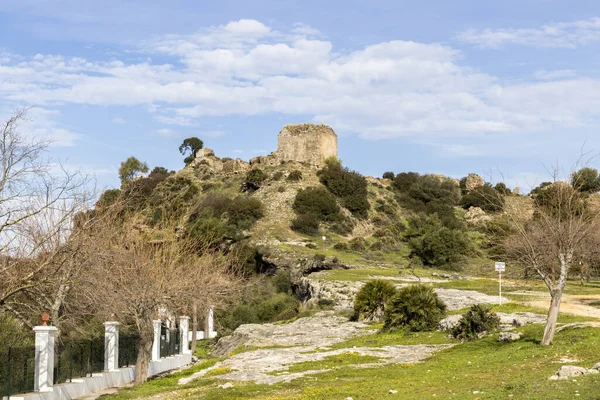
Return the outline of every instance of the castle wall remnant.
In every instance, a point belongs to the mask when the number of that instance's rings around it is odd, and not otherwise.
[[[316,166],[321,166],[326,158],[331,157],[337,157],[338,153],[337,148],[337,136],[331,127],[322,124],[318,125],[308,123],[296,125],[285,125],[278,136],[278,146],[277,155],[280,160],[287,161],[304,162]]]

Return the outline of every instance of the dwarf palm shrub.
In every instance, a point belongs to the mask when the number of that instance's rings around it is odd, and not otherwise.
[[[360,289],[355,298],[354,305],[354,314],[353,319],[357,320],[372,321],[381,321],[383,318],[386,305],[396,292],[396,289],[394,285],[388,281],[377,279],[368,282]]]
[[[456,338],[463,340],[471,341],[476,339],[484,332],[496,329],[499,327],[500,319],[495,313],[491,312],[491,306],[478,304],[472,306],[469,311],[465,313],[459,321],[458,325],[452,329],[452,335]]]
[[[412,285],[401,289],[392,297],[388,306],[385,311],[384,330],[390,330],[400,328],[415,332],[432,330],[436,328],[441,320],[446,314],[446,306],[434,291],[432,287],[423,285]]]

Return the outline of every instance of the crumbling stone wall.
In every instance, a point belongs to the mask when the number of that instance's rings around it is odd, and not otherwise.
[[[333,129],[326,125],[318,125],[308,123],[296,125],[285,125],[278,136],[278,146],[277,155],[280,160],[302,162],[317,166],[321,166],[326,158],[331,157],[337,157],[338,153],[337,148],[337,136]]]

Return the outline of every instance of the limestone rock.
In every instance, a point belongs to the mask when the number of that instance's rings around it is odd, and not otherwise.
[[[208,148],[204,148],[197,151],[196,156],[192,164],[196,168],[202,167],[206,167],[210,170],[215,171],[221,171],[223,168],[223,163],[220,158],[216,157],[214,151]]]
[[[471,191],[480,187],[484,186],[484,180],[479,175],[472,173],[467,176],[466,183],[466,191]]]
[[[234,159],[228,160],[223,163],[222,171],[226,173],[228,173],[247,172],[250,168],[250,164],[247,163],[238,158],[239,159]]]
[[[228,389],[233,387],[234,386],[231,382],[227,382],[227,383],[217,386],[222,389]]]
[[[599,370],[600,370],[600,362],[598,363],[596,363],[593,367],[592,365],[592,369]]]
[[[476,226],[483,226],[492,219],[492,218],[485,213],[480,207],[470,207],[465,216],[465,220],[469,225]]]
[[[271,153],[270,155],[266,156],[259,156],[252,158],[249,160],[249,164],[252,166],[258,165],[263,166],[276,166],[280,164],[280,160],[276,153]]]
[[[522,336],[522,334],[521,333],[507,332],[502,332],[499,334],[498,341],[500,342],[504,342],[506,343],[515,341],[519,340]]]
[[[321,166],[326,158],[331,157],[337,157],[338,152],[337,147],[337,136],[331,127],[325,125],[308,124],[290,125],[284,126],[278,136],[278,146],[277,155],[281,161],[292,161],[306,163],[315,166]]]
[[[582,367],[576,366],[565,365],[560,368],[556,373],[549,378],[549,380],[566,380],[577,377],[590,374],[596,374],[600,372],[595,369],[587,369]]]

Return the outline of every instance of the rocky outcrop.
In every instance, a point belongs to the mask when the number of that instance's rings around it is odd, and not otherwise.
[[[466,191],[471,191],[483,186],[484,186],[485,183],[482,177],[476,174],[472,173],[467,176],[466,181],[466,185],[465,187]]]
[[[493,218],[486,214],[484,210],[479,207],[470,207],[464,217],[467,224],[478,227],[485,226],[487,222],[491,221]]]
[[[238,158],[239,159],[230,159],[223,162],[222,172],[226,173],[245,173],[251,168],[249,163],[245,162]]]
[[[578,366],[564,365],[553,375],[548,380],[567,380],[571,378],[574,378],[586,375],[595,374],[599,374],[600,372],[599,370],[594,368],[588,369]]]

